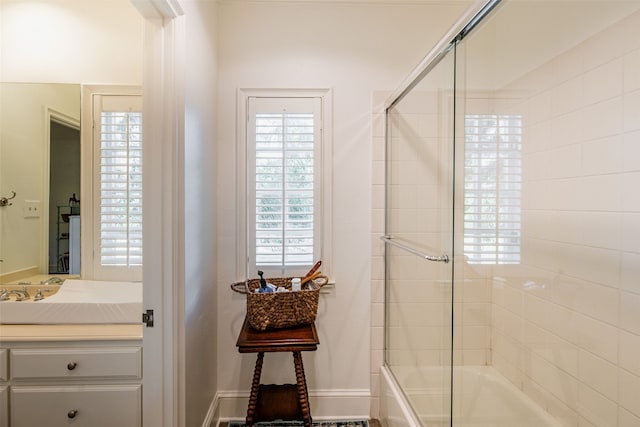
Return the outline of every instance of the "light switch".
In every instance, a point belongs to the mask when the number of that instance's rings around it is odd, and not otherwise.
[[[24,218],[39,218],[41,209],[40,201],[36,200],[25,200],[23,206]]]

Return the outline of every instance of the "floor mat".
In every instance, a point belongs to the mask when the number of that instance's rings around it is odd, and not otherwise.
[[[368,420],[332,420],[328,421],[315,421],[312,423],[313,427],[369,427]],[[274,421],[270,422],[262,422],[254,423],[254,426],[261,427],[296,427],[305,425],[302,421]],[[230,421],[227,427],[245,427],[245,423],[237,421]]]

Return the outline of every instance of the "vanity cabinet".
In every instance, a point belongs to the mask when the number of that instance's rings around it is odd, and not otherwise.
[[[8,359],[7,355],[8,351],[4,348],[0,348],[0,427],[8,427],[8,370],[7,365]]]
[[[140,427],[142,423],[142,348],[140,340],[103,341],[82,340],[78,341],[22,341],[4,343],[0,353],[0,427],[66,426],[93,427]]]

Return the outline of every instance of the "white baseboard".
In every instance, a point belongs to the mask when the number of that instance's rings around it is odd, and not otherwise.
[[[368,419],[370,415],[370,405],[371,397],[369,389],[350,389],[338,390],[332,389],[330,390],[309,390],[309,396],[311,411],[314,420],[349,419]],[[222,391],[217,393],[219,421],[243,420],[246,416],[249,395],[249,391]]]
[[[201,427],[210,427],[215,420],[215,426],[217,426],[219,422],[220,417],[219,416],[219,395],[220,394],[216,393],[213,398],[208,411]]]

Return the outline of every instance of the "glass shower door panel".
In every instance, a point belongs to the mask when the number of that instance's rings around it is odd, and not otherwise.
[[[405,394],[416,415],[425,426],[450,426],[450,414],[452,339],[452,263],[428,260],[419,254],[438,257],[452,252],[452,236],[453,70],[453,55],[449,51],[438,63],[408,94],[388,110],[386,233],[391,242],[387,243],[386,270],[386,362]]]

